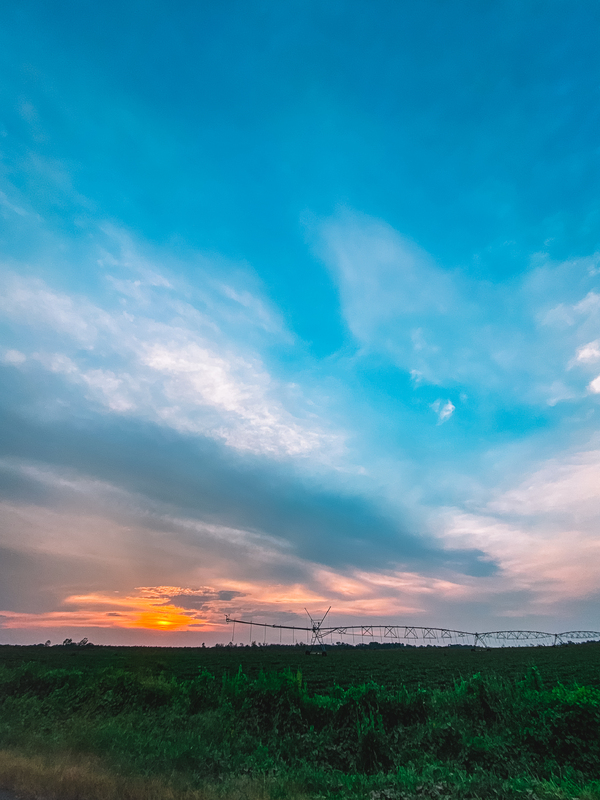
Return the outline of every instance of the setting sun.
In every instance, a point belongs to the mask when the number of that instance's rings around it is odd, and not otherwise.
[[[142,612],[135,620],[130,623],[132,627],[138,627],[157,630],[175,630],[184,628],[192,624],[197,624],[199,621],[173,607],[171,608],[164,608],[159,611],[150,610]]]

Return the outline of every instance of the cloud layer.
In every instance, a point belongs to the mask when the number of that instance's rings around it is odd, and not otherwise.
[[[556,628],[596,627],[598,422],[600,387],[600,267],[596,104],[597,44],[589,3],[568,9],[503,6],[459,13],[438,3],[386,4],[384,28],[380,8],[357,2],[355,14],[333,5],[306,4],[272,14],[241,3],[234,24],[226,10],[199,4],[148,7],[141,31],[137,11],[111,1],[0,11],[0,515],[0,611],[4,635],[14,641],[75,635],[120,642],[226,640],[225,613],[270,621],[293,620],[329,604],[341,619],[420,622],[466,628],[548,627],[548,614],[562,617]]]
[[[256,286],[247,268],[224,283],[221,264],[201,259],[201,281],[189,286],[114,227],[101,232],[87,257],[97,260],[104,304],[56,289],[46,281],[11,268],[4,271],[1,310],[8,329],[3,355],[5,420],[9,421],[0,470],[7,589],[2,612],[4,628],[15,631],[77,627],[139,629],[223,636],[226,612],[259,619],[298,619],[305,605],[335,604],[339,616],[417,619],[454,609],[464,617],[472,602],[495,607],[494,617],[545,615],[594,597],[598,454],[549,455],[544,465],[530,452],[531,478],[523,478],[513,462],[514,488],[480,487],[465,500],[465,472],[442,476],[445,460],[430,463],[429,490],[392,463],[383,470],[362,447],[358,419],[346,411],[335,426],[329,419],[332,397],[323,402],[323,387],[335,377],[335,401],[348,408],[342,385],[350,370],[384,356],[407,376],[406,390],[413,395],[435,392],[424,414],[416,407],[403,419],[445,448],[456,440],[440,431],[469,412],[469,396],[502,393],[504,402],[553,408],[558,402],[592,403],[598,323],[591,261],[535,266],[514,291],[512,317],[504,291],[468,286],[463,277],[445,272],[426,255],[382,223],[347,213],[321,226],[324,255],[339,281],[344,316],[359,349],[354,356],[342,356],[327,378],[317,364],[303,386],[274,376],[267,367],[270,348],[303,348]],[[487,303],[505,302],[505,315],[487,327],[480,322],[485,310],[465,298],[487,296]],[[566,276],[577,273],[580,287],[568,302],[552,303]],[[16,576],[39,573],[44,563],[45,579],[23,592]],[[436,508],[437,473],[454,503]],[[552,350],[551,358],[528,367],[536,349]],[[509,340],[511,359],[499,357],[499,342]],[[402,499],[393,496],[397,480],[403,481]],[[484,466],[486,449],[475,455]],[[521,334],[526,318],[530,336]]]

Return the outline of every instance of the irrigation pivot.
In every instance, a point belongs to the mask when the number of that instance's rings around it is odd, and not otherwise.
[[[323,638],[323,634],[321,630],[322,624],[331,609],[331,605],[320,620],[318,620],[313,618],[305,607],[305,610],[311,622],[312,639],[311,640],[310,649],[305,651],[305,655],[317,655],[326,656],[327,654],[324,645]]]
[[[272,624],[235,619],[226,616],[226,623],[249,625],[265,629],[265,642],[268,629],[277,629],[280,634],[284,631],[292,631],[293,642],[298,642],[297,633],[305,633],[310,635],[310,647],[305,651],[307,655],[326,655],[325,644],[326,637],[332,642],[334,635],[346,643],[385,642],[404,642],[414,644],[456,645],[465,645],[477,648],[484,648],[521,645],[538,646],[542,645],[553,646],[586,641],[600,641],[600,631],[573,630],[559,633],[525,630],[511,630],[480,632],[473,632],[444,628],[401,625],[359,625],[323,627],[323,623],[332,607],[330,607],[321,619],[314,619],[305,608],[310,621],[310,627]]]

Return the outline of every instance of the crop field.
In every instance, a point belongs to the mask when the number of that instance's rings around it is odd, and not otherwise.
[[[433,798],[440,800],[570,800],[600,800],[600,644],[581,644],[553,647],[496,649],[391,647],[329,647],[326,658],[305,655],[305,647],[146,648],[79,646],[0,647],[0,787],[15,790],[21,796],[65,800],[406,800]]]
[[[434,647],[330,647],[326,658],[305,655],[305,646],[260,646],[200,648],[103,647],[93,646],[80,647],[0,646],[0,664],[11,665],[33,662],[52,668],[75,668],[95,671],[111,667],[137,673],[149,671],[185,679],[195,678],[199,668],[206,668],[218,677],[237,672],[239,668],[252,678],[262,671],[301,670],[309,692],[319,692],[337,684],[345,688],[370,681],[389,687],[451,688],[456,681],[476,673],[497,675],[507,678],[519,678],[531,666],[536,666],[546,685],[574,682],[600,688],[600,642],[552,647],[524,647],[485,649]]]

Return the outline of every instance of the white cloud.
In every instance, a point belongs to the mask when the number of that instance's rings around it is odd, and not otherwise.
[[[451,417],[455,409],[455,407],[449,399],[441,409],[439,414],[438,423],[440,424],[444,422]]]
[[[598,512],[600,497],[600,450],[593,450],[550,460],[529,476],[517,487],[501,494],[487,506],[491,511],[507,514],[517,514],[527,516],[548,514],[553,515],[568,513],[577,514],[580,519],[585,515],[589,518],[594,518]]]
[[[32,354],[35,361],[83,388],[87,397],[114,413],[133,413],[179,430],[215,437],[238,449],[278,456],[332,452],[340,447],[341,436],[326,432],[316,419],[313,408],[299,417],[286,409],[285,398],[293,395],[295,406],[302,412],[302,397],[297,386],[289,387],[272,377],[241,331],[255,324],[272,333],[280,329],[278,318],[270,313],[266,303],[246,290],[220,285],[224,306],[220,306],[216,294],[209,298],[210,316],[197,310],[186,297],[191,292],[160,277],[155,268],[128,251],[126,263],[142,277],[133,281],[112,280],[114,287],[127,297],[127,306],[114,309],[99,307],[82,298],[56,292],[39,279],[5,274],[0,302],[0,313],[35,332],[44,348]],[[22,363],[27,355],[8,350],[3,361],[14,364]],[[226,328],[232,324],[232,303],[243,310],[234,319],[234,335],[227,337]],[[59,351],[47,352],[50,343],[61,345]]]
[[[54,353],[55,354],[38,353],[34,353],[33,358],[41,363],[45,368],[54,373],[69,375],[77,375],[79,371],[77,366],[73,360],[64,354]]]
[[[92,347],[97,339],[99,330],[116,332],[111,315],[95,306],[84,298],[71,296],[53,291],[40,279],[22,277],[6,271],[0,282],[0,311],[7,317],[21,324],[25,323],[36,329],[49,329],[76,341],[84,347]]]
[[[546,396],[546,402],[548,406],[552,407],[560,402],[577,399],[581,394],[581,393],[568,386],[561,380],[557,380],[552,382],[549,386],[543,388]]]
[[[597,339],[577,349],[576,361],[582,363],[593,363],[600,360],[600,340]]]
[[[590,291],[581,301],[574,305],[574,310],[580,314],[590,314],[600,312],[600,294],[593,291]]]
[[[245,385],[233,377],[236,367],[246,372],[251,371],[253,367],[242,360],[228,360],[195,343],[191,343],[184,345],[155,343],[144,347],[145,352],[141,357],[141,362],[152,369],[170,376],[175,380],[171,390],[172,394],[180,397],[187,395],[191,401],[209,405],[243,415],[249,415],[249,406],[255,405],[257,393],[262,394],[258,386]],[[262,383],[268,382],[268,376],[264,375]],[[249,402],[253,398],[255,403]]]
[[[588,391],[593,394],[600,394],[600,375],[588,384]]]
[[[25,362],[27,358],[25,354],[19,351],[12,349],[7,349],[3,355],[2,359],[4,363],[16,366],[21,364]]]
[[[322,255],[338,281],[345,317],[351,330],[360,341],[369,344],[382,333],[382,327],[401,315],[413,318],[425,314],[437,313],[444,314],[450,311],[456,298],[451,279],[435,266],[428,254],[400,235],[385,223],[355,214],[325,223],[322,227],[323,246]],[[424,337],[423,330],[417,335]]]
[[[131,384],[130,376],[127,376],[128,381],[109,370],[95,369],[80,374],[85,382],[92,391],[92,396],[101,398],[111,411],[122,412],[132,411],[136,408],[136,404],[130,396],[131,393],[127,391],[127,384]]]
[[[572,307],[562,303],[542,313],[539,317],[541,325],[562,328],[571,327],[575,322],[575,317]]]
[[[442,405],[442,400],[438,399],[430,406],[438,417],[438,425],[448,420],[452,415],[455,409],[454,405],[449,399]]]
[[[177,415],[181,428],[189,430],[202,430],[204,424],[195,420],[191,412],[195,407],[208,406],[221,413],[221,420],[230,422],[215,428],[212,433],[221,437],[231,446],[275,454],[283,452],[293,455],[308,453],[322,447],[328,438],[324,433],[302,424],[293,418],[278,400],[271,396],[271,379],[259,363],[252,363],[235,356],[223,357],[192,341],[183,345],[172,343],[168,345],[156,343],[145,347],[141,362],[165,377],[162,386],[164,396],[172,402],[167,415],[174,424]],[[175,402],[179,413],[173,414]]]

